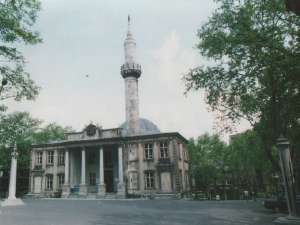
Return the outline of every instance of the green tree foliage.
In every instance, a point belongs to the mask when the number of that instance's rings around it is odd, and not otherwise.
[[[191,139],[189,142],[188,149],[190,157],[191,173],[192,177],[195,179],[196,185],[199,188],[206,190],[209,187],[207,186],[217,184],[215,183],[222,178],[220,172],[223,168],[224,170],[226,153],[227,151],[225,143],[221,141],[218,135],[214,135],[210,136],[209,134],[205,134],[197,138],[197,140]]]
[[[197,138],[197,140],[191,139],[188,146],[190,156],[191,174],[195,181],[196,188],[209,193],[209,188],[218,189],[222,189],[226,185],[230,184],[231,190],[239,190],[240,192],[246,189],[250,191],[266,191],[266,187],[272,182],[269,179],[270,175],[273,171],[270,163],[267,159],[265,152],[261,150],[262,148],[262,144],[255,131],[251,130],[231,137],[230,143],[228,145],[223,142],[218,135],[213,135],[205,134]]]
[[[59,125],[56,123],[51,123],[42,128],[40,128],[38,132],[36,132],[32,135],[33,143],[37,144],[46,143],[50,141],[54,141],[63,140],[65,139],[65,133],[73,131],[74,130],[70,127],[63,127]]]
[[[226,163],[230,172],[231,179],[233,184],[237,186],[245,186],[251,188],[253,192],[259,190],[261,191],[265,191],[267,186],[270,182],[269,178],[274,171],[267,156],[263,150],[262,152],[263,145],[261,141],[256,132],[252,130],[249,130],[245,132],[231,137],[230,145],[229,143],[228,148],[228,153]]]
[[[68,127],[64,128],[55,123],[49,124],[43,127],[42,125],[42,121],[32,118],[29,113],[25,112],[17,112],[9,114],[0,114],[0,165],[4,168],[10,168],[10,156],[14,143],[17,142],[17,146],[19,154],[18,161],[18,167],[27,169],[29,168],[30,154],[31,145],[34,143],[45,143],[51,141],[63,140],[65,137],[64,133],[72,129]]]
[[[286,11],[284,1],[278,0],[216,0],[219,7],[202,27],[198,31],[199,42],[197,46],[201,54],[214,64],[209,66],[201,66],[190,71],[185,77],[187,91],[205,89],[206,93],[206,100],[213,110],[221,112],[222,117],[236,123],[242,118],[248,120],[256,129],[263,141],[264,149],[274,167],[278,167],[272,153],[272,149],[278,137],[283,133],[295,144],[300,138],[299,127],[300,109],[299,105],[300,99],[300,68],[299,64],[300,58],[300,17]]]
[[[5,168],[9,168],[10,164],[10,155],[15,142],[17,142],[18,146],[19,158],[19,167],[28,167],[30,146],[31,144],[31,137],[34,132],[36,132],[41,123],[41,121],[34,119],[30,117],[29,113],[25,112],[16,112],[11,114],[4,114],[0,115],[0,164]]]
[[[37,18],[37,14],[40,9],[40,0],[4,0],[0,2],[0,41],[1,39],[0,49],[0,100],[11,98],[13,98],[18,101],[24,98],[29,100],[33,99],[37,96],[39,89],[29,75],[25,70],[25,60],[21,52],[16,48],[16,44],[23,43],[30,45],[33,45],[41,42],[41,38],[37,32],[32,30],[32,27],[35,23]],[[1,85],[3,80],[8,81],[5,86]]]

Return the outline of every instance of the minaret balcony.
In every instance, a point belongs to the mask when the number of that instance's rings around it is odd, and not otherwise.
[[[141,65],[136,63],[126,63],[121,66],[121,76],[122,74],[123,78],[130,77],[134,77],[139,78],[142,72],[141,67]]]

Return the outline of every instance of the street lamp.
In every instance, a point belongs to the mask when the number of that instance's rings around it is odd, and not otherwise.
[[[300,224],[300,220],[297,216],[296,207],[296,198],[295,189],[294,185],[295,181],[293,173],[293,168],[290,153],[289,146],[290,144],[288,140],[282,136],[277,139],[277,147],[279,155],[280,162],[280,166],[283,180],[285,191],[286,199],[288,207],[289,215],[288,217],[281,217],[273,221],[277,224],[281,224],[286,222],[286,224]]]

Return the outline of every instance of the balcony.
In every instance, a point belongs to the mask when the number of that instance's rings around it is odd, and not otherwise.
[[[168,171],[172,170],[174,166],[173,162],[171,162],[170,158],[160,158],[156,166],[159,171]]]
[[[42,171],[43,170],[42,165],[35,165],[33,171]]]

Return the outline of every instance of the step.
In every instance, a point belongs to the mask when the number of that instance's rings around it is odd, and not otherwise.
[[[178,199],[178,196],[176,194],[172,193],[156,193],[154,196],[155,199]]]

